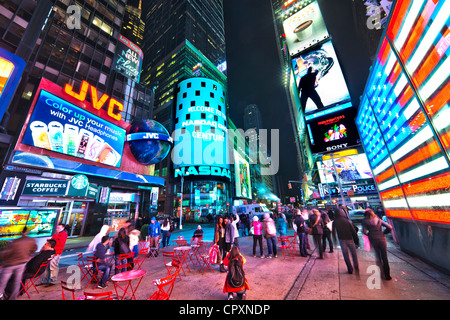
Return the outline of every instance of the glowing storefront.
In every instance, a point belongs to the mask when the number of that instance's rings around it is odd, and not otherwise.
[[[450,111],[449,104],[450,78],[450,1],[405,0],[396,2],[384,35],[364,93],[356,121],[364,148],[373,172],[387,216],[393,221],[398,242],[403,249],[413,253],[437,266],[450,270],[450,196],[449,192],[450,180]]]

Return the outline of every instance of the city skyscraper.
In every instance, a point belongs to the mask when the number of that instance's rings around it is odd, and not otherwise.
[[[142,5],[142,0],[129,0],[127,3],[124,16],[122,27],[121,34],[136,44],[140,47],[142,47],[143,43],[145,27],[145,22],[141,19]]]
[[[225,104],[225,112],[227,108],[227,93],[226,76],[216,67],[225,61],[225,38],[223,10],[222,0],[178,0],[174,1],[156,0],[142,1],[142,18],[145,23],[145,40],[143,45],[144,59],[142,78],[147,85],[155,87],[154,118],[172,132],[175,127],[175,104],[176,96],[179,91],[178,83],[194,76],[201,76],[218,82],[223,88]],[[179,179],[174,179],[174,173],[170,159],[166,159],[156,166],[155,174],[163,177],[166,181],[166,190],[160,190],[158,210],[170,214],[174,214],[174,201],[182,194]],[[194,185],[185,181],[186,197],[194,196],[194,189],[198,187],[196,197],[213,191],[212,187],[215,183],[209,183],[209,180],[204,183],[198,182]],[[208,210],[214,207],[210,200],[197,210]]]

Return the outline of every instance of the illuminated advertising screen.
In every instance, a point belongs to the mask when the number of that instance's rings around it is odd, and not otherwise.
[[[331,160],[318,161],[317,166],[321,182],[324,184],[329,183],[337,183],[337,176],[343,184],[355,183],[357,180],[366,179],[372,179],[373,177],[367,158],[364,153],[355,155],[347,156]]]
[[[23,138],[22,143],[35,147],[47,149],[52,151],[101,163],[116,167],[120,167],[123,148],[126,134],[125,130],[78,107],[42,89],[36,104]]]
[[[345,102],[350,100],[350,95],[335,51],[331,42],[332,41],[328,41],[310,51],[305,52],[294,58],[292,61],[295,78],[302,106],[306,114],[312,112],[316,112],[319,108],[317,101],[313,101],[314,95],[318,95],[323,107],[330,107],[339,103]],[[312,73],[308,72],[311,67]]]
[[[142,65],[143,57],[143,53],[141,49],[135,44],[123,36],[119,34],[119,40],[116,47],[115,55],[113,63],[113,68],[118,72],[122,74],[128,78],[136,82],[139,82]]]
[[[354,118],[355,111],[354,108],[347,108],[347,109],[320,117],[315,118],[312,120],[306,122],[307,130],[310,138],[311,150],[313,154],[320,153],[327,153],[346,149],[359,144],[360,142],[359,135],[356,128]]]
[[[251,190],[251,186],[250,169],[248,162],[234,149],[235,169],[235,177],[236,197],[252,198]]]
[[[448,120],[450,116],[450,94],[450,5],[450,1],[418,1],[406,0],[398,3],[395,7],[391,21],[385,33],[399,54],[400,59],[412,82],[414,88],[439,135],[448,155],[450,155],[450,124]]]
[[[283,26],[288,47],[291,55],[293,56],[301,52],[315,44],[328,38],[330,38],[317,1],[314,2],[295,13],[283,22]]]
[[[18,138],[12,154],[8,161],[9,167],[16,168],[23,166],[61,171],[72,175],[77,174],[82,174],[146,184],[164,185],[164,178],[154,177],[154,165],[143,165],[134,157],[129,144],[126,140],[126,136],[132,125],[121,120],[123,104],[104,93],[99,92],[87,82],[83,81],[79,89],[74,89],[69,83],[63,88],[46,79],[41,79],[25,122]]]
[[[13,54],[2,48],[0,48],[0,122],[9,105],[19,83],[26,63],[23,59]]]
[[[371,72],[356,120],[357,127],[360,133],[362,142],[374,175],[387,216],[394,218],[410,219],[446,223],[450,223],[450,207],[448,187],[450,179],[450,169],[446,156],[444,139],[439,143],[436,137],[443,137],[432,131],[441,129],[448,126],[448,118],[432,118],[445,127],[431,126],[421,106],[420,91],[410,84],[402,66],[387,39],[382,39],[378,55]],[[448,92],[440,95],[445,86],[436,91],[432,96],[439,97],[448,97]],[[437,114],[444,115],[446,107],[438,109],[440,104],[436,103]],[[396,25],[397,21],[392,20]]]
[[[9,240],[20,237],[25,226],[27,227],[27,235],[31,237],[51,237],[53,232],[53,228],[59,216],[60,209],[40,209],[20,208],[0,208],[0,240]]]
[[[175,118],[174,147],[172,156],[175,172],[175,177],[186,176],[213,176],[231,179],[229,166],[228,151],[227,121],[223,87],[216,81],[200,77],[195,77],[180,82],[179,86],[180,90],[177,95]]]

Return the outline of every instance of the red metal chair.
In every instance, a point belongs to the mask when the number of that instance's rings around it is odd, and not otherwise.
[[[113,293],[112,291],[102,292],[91,292],[85,291],[84,294],[85,295],[78,300],[113,300]]]
[[[90,273],[90,269],[92,266],[85,262],[84,263],[83,253],[79,253],[78,256],[78,265],[83,276],[81,278],[79,283],[81,283],[84,278],[89,279]]]
[[[210,269],[213,273],[214,271],[211,266],[210,261],[209,248],[207,244],[202,241],[199,241],[199,244],[201,248],[199,251],[201,253],[198,255],[201,260],[200,262],[202,263],[200,269],[200,273],[204,267],[203,274],[203,276],[207,269]]]
[[[86,259],[86,263],[89,281],[87,285],[85,286],[87,287],[89,286],[91,282],[96,284],[100,282],[102,275],[99,271],[97,267],[97,257],[93,256],[87,256]]]
[[[285,236],[281,236],[283,237],[277,237],[277,239],[280,244],[279,248],[281,249],[282,253],[282,258],[284,259],[289,256],[292,260],[294,257],[293,249],[290,244],[289,237]]]
[[[134,259],[134,263],[135,269],[141,269],[141,267],[143,263],[148,255],[149,251],[149,250],[148,246],[147,248],[144,248],[139,251],[139,256]]]
[[[116,264],[115,267],[116,274],[121,272],[121,268],[122,269],[132,270],[134,266],[133,264],[134,256],[134,252],[129,252],[131,253],[121,254],[120,254],[117,262],[120,264]],[[126,260],[125,264],[121,261]]]
[[[165,266],[167,270],[167,276],[172,274],[173,269],[175,269],[174,273],[178,272],[180,280],[182,279],[180,273],[179,275],[179,270],[181,267],[181,261],[178,260],[174,252],[163,251],[163,257]]]
[[[162,279],[153,280],[153,284],[157,286],[158,287],[158,291],[157,291],[151,296],[146,300],[170,300],[170,297],[173,291],[175,281],[179,272],[180,271],[176,271],[175,273],[168,276]]]
[[[188,246],[188,244],[187,239],[177,239],[176,242],[176,246]]]
[[[300,255],[299,247],[298,236],[299,235],[295,234],[292,236],[288,236],[290,244],[291,247],[294,255],[294,257],[297,252]]]
[[[69,286],[66,281],[61,280],[62,300],[66,300],[65,293],[66,292],[70,292],[72,296],[72,300],[76,300],[75,295],[75,288]]]
[[[51,261],[46,261],[41,264],[39,268],[33,277],[29,279],[26,279],[24,284],[21,280],[22,287],[18,294],[24,290],[27,295],[29,299],[30,297],[28,291],[30,288],[31,290],[32,286],[39,295],[39,292],[35,284],[40,277],[41,277],[45,270],[49,265]]]

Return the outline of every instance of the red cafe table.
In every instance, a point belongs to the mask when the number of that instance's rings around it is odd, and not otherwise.
[[[135,293],[139,286],[143,278],[147,271],[143,270],[130,270],[132,271],[127,271],[116,274],[111,279],[114,285],[115,290],[118,300],[124,300],[126,295],[130,296],[132,300],[136,300]],[[123,290],[123,295],[120,297],[118,293],[118,289]],[[135,280],[139,280],[133,288],[132,281]],[[125,283],[121,285],[121,283]]]
[[[184,274],[185,274],[184,268],[183,267],[183,263],[187,268],[189,272],[190,270],[190,269],[187,263],[186,259],[188,255],[190,250],[191,250],[191,246],[182,246],[174,248],[174,250],[180,261],[181,268]]]

